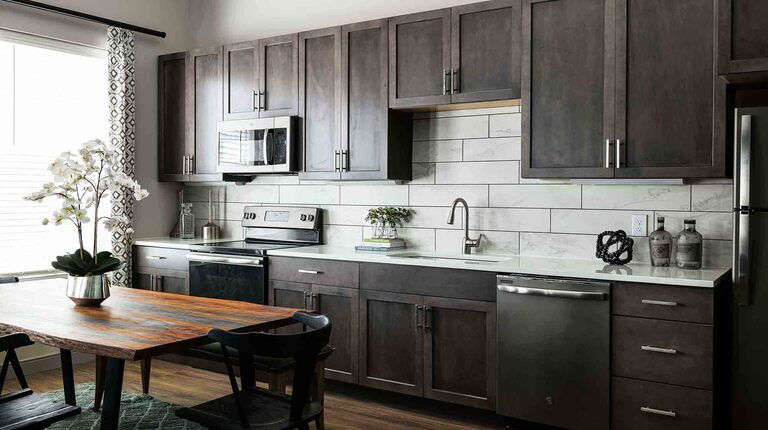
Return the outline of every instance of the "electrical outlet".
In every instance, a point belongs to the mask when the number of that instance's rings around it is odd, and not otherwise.
[[[632,217],[632,223],[630,235],[633,236],[647,236],[647,215],[641,214],[633,214]]]

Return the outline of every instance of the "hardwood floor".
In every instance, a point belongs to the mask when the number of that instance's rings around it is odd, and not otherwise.
[[[491,413],[422,399],[380,392],[342,384],[329,383],[326,392],[326,430],[388,429],[399,430],[426,429],[444,429],[448,430],[471,429],[492,430],[505,428],[501,418]],[[160,400],[184,406],[189,406],[231,393],[227,379],[224,375],[187,366],[157,360],[153,362],[150,394]],[[34,390],[40,392],[61,389],[61,375],[59,369],[30,375],[27,379]],[[124,385],[126,391],[141,392],[141,380],[138,362],[126,362]],[[75,383],[94,381],[94,363],[75,365]],[[9,388],[14,387],[14,381],[9,381]]]

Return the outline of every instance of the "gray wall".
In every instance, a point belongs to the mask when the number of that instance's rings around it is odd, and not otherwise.
[[[681,185],[590,185],[570,184],[565,181],[526,180],[520,177],[520,118],[519,107],[418,114],[414,120],[413,181],[405,184],[300,182],[296,176],[263,176],[246,186],[188,186],[187,200],[193,201],[199,225],[203,224],[208,213],[207,192],[214,189],[215,213],[226,235],[239,238],[242,233],[239,223],[244,205],[311,205],[325,209],[325,243],[352,247],[371,233],[364,220],[366,211],[371,207],[383,205],[407,206],[413,209],[414,215],[407,228],[400,230],[410,249],[454,253],[459,251],[463,234],[460,217],[453,226],[446,224],[448,208],[454,198],[463,196],[471,206],[470,220],[471,236],[484,235],[479,251],[485,253],[509,253],[536,256],[594,259],[595,235],[605,230],[623,229],[630,232],[632,214],[645,214],[651,231],[656,215],[667,217],[667,227],[673,234],[681,230],[683,218],[696,218],[698,230],[705,236],[704,257],[706,266],[730,266],[732,185],[727,181]],[[636,261],[649,261],[647,237],[636,237]]]

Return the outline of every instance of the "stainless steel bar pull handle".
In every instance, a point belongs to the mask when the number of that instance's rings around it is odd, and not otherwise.
[[[548,289],[525,287],[518,287],[506,285],[497,285],[497,289],[500,291],[509,293],[531,295],[573,299],[590,300],[605,300],[607,297],[606,293],[596,292]]]
[[[443,69],[442,74],[443,72],[442,79],[442,94],[447,96],[449,89],[450,82],[449,84],[450,76],[450,71],[446,69]]]
[[[341,150],[341,171],[349,171],[349,151],[345,150]]]
[[[337,150],[335,151],[334,152],[334,171],[336,172],[340,171],[340,158],[341,152]]]
[[[672,411],[669,411],[663,410],[647,407],[641,407],[640,410],[641,412],[646,413],[665,416],[670,417],[676,417],[676,413]]]
[[[654,305],[665,306],[678,306],[678,302],[668,301],[663,301],[647,299],[643,299],[642,301],[641,299],[642,304]]]
[[[152,260],[162,260],[167,259],[167,257],[161,256],[146,256],[145,259]]]
[[[424,308],[420,305],[416,305],[415,320],[417,330],[421,328],[422,326],[421,313],[423,309]]]
[[[457,69],[451,69],[451,94],[459,93],[459,75],[458,77],[459,70]]]
[[[622,143],[620,139],[616,139],[616,143],[615,162],[615,168],[617,169],[621,168],[621,147]]]
[[[641,345],[641,350],[651,352],[661,353],[666,354],[670,354],[672,355],[677,354],[678,351],[674,349],[656,347],[648,345],[643,345],[642,347]]]
[[[742,306],[749,305],[750,299],[750,280],[749,276],[750,268],[750,214],[748,211],[736,212],[736,227],[733,234],[737,235],[737,241],[735,245],[736,253],[734,256],[735,262],[733,275],[735,298],[736,304]]]
[[[303,269],[298,269],[297,273],[307,274],[311,274],[316,275],[324,273],[322,271]]]
[[[253,92],[252,101],[252,111],[258,111],[259,107],[258,105],[259,101],[259,95],[258,91],[254,90]]]
[[[610,168],[612,167],[611,158],[611,143],[610,139],[606,139],[605,142],[605,165],[604,163],[605,168]]]

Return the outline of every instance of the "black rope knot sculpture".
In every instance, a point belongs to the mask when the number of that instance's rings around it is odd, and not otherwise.
[[[598,235],[596,247],[596,257],[607,263],[617,265],[623,265],[632,261],[633,257],[633,250],[634,240],[627,236],[626,232],[621,229],[616,231],[604,231]],[[611,251],[611,248],[617,245],[615,250]]]

